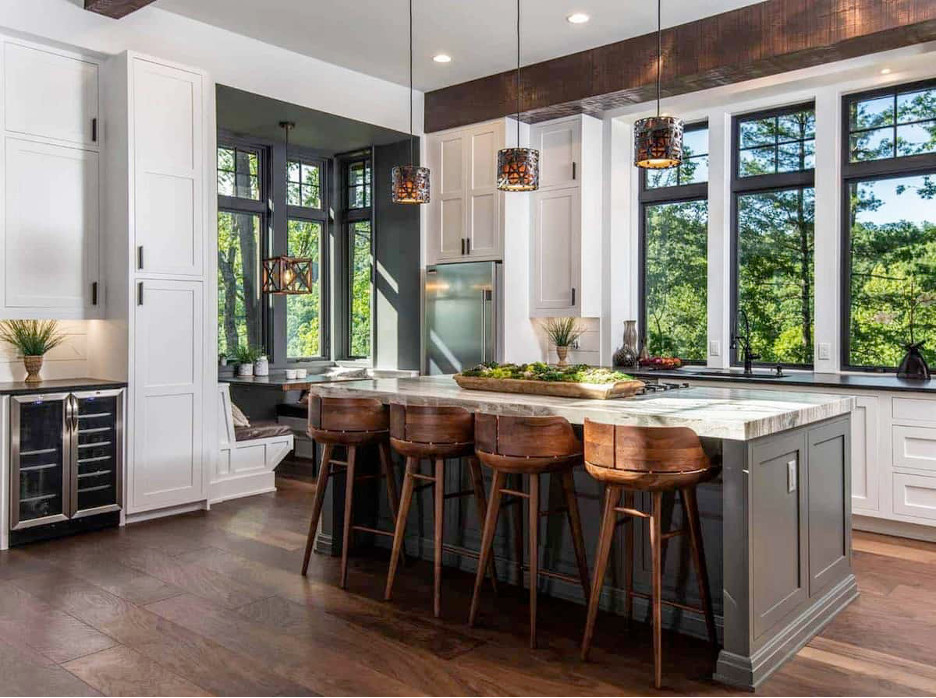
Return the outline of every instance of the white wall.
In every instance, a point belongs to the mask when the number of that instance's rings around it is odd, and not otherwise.
[[[66,336],[65,342],[45,356],[41,375],[43,379],[52,379],[82,377],[88,375],[89,356],[88,352],[90,324],[95,321],[60,321],[60,329]],[[26,372],[22,359],[10,345],[0,341],[0,382],[25,380]]]
[[[147,7],[121,20],[113,20],[82,9],[80,0],[1,0],[0,5],[0,27],[111,56],[126,50],[133,50],[208,71],[215,82],[292,103],[402,131],[409,131],[408,88],[372,77],[161,10],[157,7]],[[414,101],[414,128],[421,134],[423,106],[422,94],[416,91]],[[314,40],[314,28],[310,27],[310,41]]]
[[[816,110],[815,233],[815,371],[836,372],[840,367],[840,340],[841,196],[841,104],[843,95],[889,85],[936,77],[936,44],[922,44],[912,47],[713,89],[663,101],[662,112],[678,116],[688,123],[707,120],[709,130],[708,316],[709,366],[729,366],[730,318],[730,128],[734,115],[815,100]],[[602,360],[606,363],[621,340],[621,321],[638,317],[638,251],[639,229],[638,178],[634,176],[632,132],[633,121],[650,113],[651,105],[643,104],[606,113],[606,136],[609,132],[610,163],[606,169],[606,191],[611,197],[604,210],[610,252],[602,270],[609,294],[602,323]],[[828,345],[829,359],[819,360],[819,345]]]

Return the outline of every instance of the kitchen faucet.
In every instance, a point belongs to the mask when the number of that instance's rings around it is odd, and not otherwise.
[[[753,370],[752,365],[753,361],[760,358],[760,355],[751,353],[750,338],[750,327],[747,314],[743,309],[739,309],[738,313],[738,317],[743,319],[745,330],[743,335],[736,334],[732,336],[731,344],[731,348],[735,349],[741,347],[744,366],[743,374],[747,376],[753,375]]]

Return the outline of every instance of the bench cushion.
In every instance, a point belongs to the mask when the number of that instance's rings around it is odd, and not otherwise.
[[[293,433],[290,427],[273,423],[255,423],[249,427],[235,427],[235,437],[237,442],[291,435]]]
[[[292,403],[281,403],[276,406],[276,411],[278,416],[291,417],[306,420],[308,416],[308,407],[306,404]]]

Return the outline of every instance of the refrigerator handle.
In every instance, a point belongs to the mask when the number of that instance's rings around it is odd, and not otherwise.
[[[487,294],[486,290],[482,289],[481,294],[481,318],[482,340],[482,363],[487,363],[487,356],[486,352],[487,348]]]

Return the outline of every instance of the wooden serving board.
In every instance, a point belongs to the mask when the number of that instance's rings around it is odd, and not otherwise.
[[[637,393],[645,384],[637,379],[604,384],[594,384],[530,380],[472,377],[455,374],[454,379],[462,389],[540,395],[586,399],[606,399],[630,397]]]

